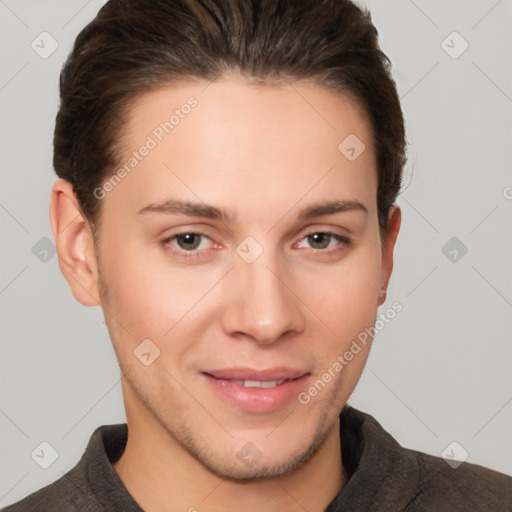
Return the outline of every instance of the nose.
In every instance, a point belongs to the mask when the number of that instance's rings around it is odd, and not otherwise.
[[[226,291],[229,297],[222,315],[222,323],[226,333],[241,338],[246,337],[254,340],[261,345],[269,345],[283,338],[302,332],[305,326],[301,299],[293,292],[293,277],[289,269],[275,256],[271,255],[269,251],[265,251],[262,255],[252,263],[248,263],[236,255],[234,268],[230,275],[229,282],[225,283]]]

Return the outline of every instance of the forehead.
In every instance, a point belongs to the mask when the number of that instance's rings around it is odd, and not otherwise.
[[[376,170],[373,138],[370,124],[364,111],[357,103],[340,94],[306,81],[280,83],[268,85],[256,85],[243,78],[230,76],[209,83],[197,81],[171,85],[139,95],[130,106],[121,140],[124,155],[119,165],[125,168],[123,180],[109,195],[107,202],[113,203],[123,194],[123,201],[138,210],[151,202],[166,200],[168,195],[204,200],[211,204],[233,200],[233,207],[248,207],[250,199],[258,201],[262,207],[276,201],[291,205],[298,202],[302,194],[325,194],[337,187],[352,199],[360,196],[373,197],[376,191]]]
[[[124,133],[130,141],[134,128],[147,134],[158,128],[155,122],[164,124],[170,121],[173,130],[181,123],[180,130],[173,131],[173,137],[186,130],[188,124],[198,137],[236,126],[237,130],[230,133],[231,138],[244,135],[249,131],[262,136],[266,133],[270,139],[275,139],[278,129],[282,128],[282,137],[274,142],[286,141],[289,146],[302,142],[299,137],[305,131],[309,132],[311,143],[329,133],[338,138],[351,128],[356,130],[367,146],[373,144],[371,126],[367,113],[360,103],[344,94],[326,88],[307,80],[290,82],[285,79],[264,84],[247,79],[236,74],[230,74],[211,82],[194,80],[180,82],[149,91],[140,92],[130,101],[127,116],[128,131]],[[193,121],[180,122],[190,114]],[[192,109],[186,105],[194,103]]]

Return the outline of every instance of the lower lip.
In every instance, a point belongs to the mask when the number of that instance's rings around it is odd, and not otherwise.
[[[266,413],[276,411],[291,402],[296,400],[298,395],[305,387],[310,375],[308,374],[293,380],[289,380],[279,385],[269,388],[251,388],[236,384],[228,380],[215,378],[203,372],[203,376],[211,387],[226,400],[237,408],[248,411]]]

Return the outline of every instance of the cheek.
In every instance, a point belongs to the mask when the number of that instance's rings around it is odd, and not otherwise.
[[[118,247],[108,247],[103,251],[102,277],[108,292],[107,302],[112,314],[134,338],[160,336],[168,330],[172,324],[174,313],[178,314],[177,300],[184,301],[183,288],[178,282],[170,280],[163,275],[160,268],[147,258],[143,251],[134,247],[127,247],[123,250]]]
[[[117,321],[111,322],[116,330],[118,339],[126,338],[128,330],[132,339],[131,344],[136,344],[147,337],[162,347],[168,346],[169,340],[173,339],[173,346],[177,348],[175,337],[177,332],[197,329],[202,320],[201,315],[206,301],[202,301],[221,276],[219,269],[206,271],[178,268],[169,264],[165,259],[165,253],[157,248],[146,249],[135,246],[122,251],[115,247],[110,247],[110,251],[105,250],[104,266],[102,273],[109,294],[107,307]],[[116,326],[119,321],[124,329]]]
[[[363,248],[346,259],[339,265],[322,274],[318,273],[313,282],[315,286],[303,287],[303,292],[312,311],[317,314],[319,318],[323,319],[336,338],[346,339],[348,334],[355,334],[374,322],[377,309],[377,301],[380,288],[381,269],[380,258],[380,250],[378,246]]]
[[[371,335],[377,312],[377,299],[380,288],[380,245],[375,243],[361,248],[336,269],[333,269],[318,282],[318,286],[311,288],[308,294],[311,309],[322,322],[315,321],[320,333],[309,337],[318,344],[316,352],[318,359],[317,374],[322,375],[330,371],[325,377],[326,381],[333,382],[329,386],[332,394],[342,401],[346,400],[358,381],[368,356],[372,340]]]
[[[316,308],[315,312],[328,329],[317,323],[320,335],[313,335],[309,338],[317,344],[315,355],[317,359],[316,370],[317,379],[302,397],[319,407],[326,407],[327,403],[336,403],[341,407],[348,399],[358,382],[368,357],[372,342],[372,334],[377,312],[377,304],[376,300],[380,283],[379,265],[368,265],[363,269],[351,268],[351,272],[341,273],[338,279],[333,279],[322,286],[322,293],[317,294]],[[328,389],[324,394],[323,388]]]

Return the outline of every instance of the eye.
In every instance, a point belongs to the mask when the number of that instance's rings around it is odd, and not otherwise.
[[[345,247],[349,246],[351,242],[347,237],[329,232],[314,232],[306,235],[299,243],[299,248],[302,248],[302,244],[306,241],[312,249],[327,253],[336,252],[337,250],[341,250]]]
[[[188,257],[197,257],[201,251],[205,251],[211,247],[212,240],[206,234],[195,232],[185,232],[181,233],[178,233],[164,239],[159,243],[167,250],[169,250],[179,256]]]

